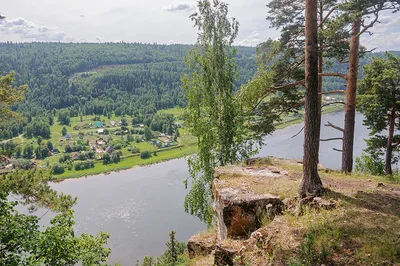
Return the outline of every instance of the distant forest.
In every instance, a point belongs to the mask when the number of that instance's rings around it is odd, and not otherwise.
[[[132,43],[7,43],[0,43],[0,76],[15,71],[16,85],[28,84],[29,88],[25,101],[13,108],[27,118],[28,123],[35,119],[38,121],[51,120],[59,109],[67,109],[70,116],[87,115],[108,115],[112,113],[119,115],[129,115],[144,120],[151,121],[151,117],[159,110],[178,106],[183,107],[187,104],[180,86],[180,78],[187,70],[184,60],[185,55],[194,46],[188,45],[167,45]],[[237,47],[236,59],[238,70],[238,75],[235,85],[235,90],[252,78],[256,70],[256,48],[250,47]],[[6,138],[18,135],[26,123],[9,121],[8,125],[0,125],[0,138]],[[335,90],[345,88],[342,80],[332,77],[324,79],[324,91]],[[346,73],[346,65],[334,62],[328,66],[334,72]],[[360,66],[369,63],[373,55],[382,56],[382,53],[370,53],[360,59]],[[36,119],[39,117],[45,117],[45,119]]]
[[[43,109],[48,110],[67,108],[82,110],[83,114],[102,114],[108,112],[115,112],[129,115],[154,113],[158,110],[178,106],[185,106],[184,96],[180,88],[180,77],[186,70],[183,58],[192,46],[186,45],[161,45],[130,43],[25,43],[21,44],[7,43],[0,43],[0,73],[5,74],[11,71],[15,71],[17,84],[28,84],[29,88],[25,103],[18,106],[18,111],[34,115],[42,113]],[[238,71],[237,88],[252,77],[256,70],[255,61],[255,49],[247,47],[238,47],[237,57]]]

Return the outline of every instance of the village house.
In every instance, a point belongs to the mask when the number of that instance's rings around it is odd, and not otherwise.
[[[99,128],[103,127],[103,126],[102,122],[98,121],[97,121],[95,122],[94,122],[93,126],[97,128]]]
[[[71,156],[72,160],[78,160],[79,158],[79,154],[76,152],[72,153]]]
[[[111,153],[115,150],[112,146],[108,146],[105,150],[106,151],[104,152]]]
[[[97,132],[99,134],[103,134],[104,133],[104,129],[98,129]]]

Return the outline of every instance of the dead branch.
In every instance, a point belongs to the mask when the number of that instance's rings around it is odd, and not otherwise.
[[[374,11],[375,19],[372,21],[361,30],[357,36],[361,36],[364,33],[370,28],[373,27],[374,24],[378,22],[379,24],[378,20],[379,16],[379,13],[376,11],[375,13]]]
[[[319,76],[332,77],[340,77],[346,80],[347,80],[347,76],[346,74],[336,73],[319,73]]]
[[[359,52],[359,55],[372,52],[378,48],[376,47],[370,50],[362,51]]]
[[[334,148],[333,149],[333,150],[338,152],[342,152],[342,150]]]
[[[291,137],[292,138],[296,137],[297,136],[304,130],[304,125],[301,130],[296,134]]]
[[[318,26],[318,27],[322,27],[325,22],[329,17],[337,8],[337,6],[336,6],[332,8],[323,19],[321,22]]]
[[[328,141],[339,140],[343,140],[343,138],[329,138],[327,139],[320,139],[320,141]]]
[[[332,94],[341,93],[345,93],[345,90],[335,90],[331,91],[319,92],[319,95]]]
[[[328,103],[322,105],[321,108],[331,105],[336,104],[341,104],[345,105],[345,102],[340,101],[337,101]]]
[[[269,88],[269,91],[272,91],[283,90],[287,88],[299,86],[299,85],[303,85],[305,84],[305,80],[301,80],[301,81],[294,82],[283,85],[282,86]]]
[[[342,132],[344,132],[344,129],[331,123],[328,121],[327,124],[326,124],[323,126],[331,127]]]

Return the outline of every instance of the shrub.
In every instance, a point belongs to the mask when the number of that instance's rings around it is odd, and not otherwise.
[[[131,146],[131,151],[133,154],[140,153],[140,149],[137,147],[133,146],[132,148]]]
[[[71,155],[69,154],[66,154],[62,155],[59,159],[59,163],[63,163],[67,161],[71,160]]]
[[[53,165],[52,172],[54,174],[61,174],[65,172],[65,166],[61,164],[60,164],[57,163]]]
[[[364,153],[363,153],[361,157],[357,157],[356,160],[355,171],[358,172],[366,174],[379,175],[384,175],[385,173],[385,167],[383,159],[378,156],[380,155],[374,154],[368,155]]]
[[[140,158],[145,159],[152,157],[151,156],[151,155],[150,151],[143,151],[142,153],[141,151]]]
[[[86,169],[93,168],[94,166],[94,162],[92,161],[85,161],[83,162],[76,162],[74,165],[75,170],[77,170],[77,171]]]
[[[28,159],[17,159],[12,162],[12,165],[13,169],[19,169],[28,170],[30,166],[30,160]]]

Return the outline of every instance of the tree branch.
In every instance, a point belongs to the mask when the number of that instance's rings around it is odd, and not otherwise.
[[[337,6],[333,7],[323,19],[318,26],[318,27],[322,27],[325,22],[329,17],[337,8]]]
[[[373,25],[377,22],[378,22],[379,15],[378,11],[376,11],[374,12],[375,18],[372,22],[371,20],[371,23],[365,26],[364,27],[359,33],[357,36],[361,36],[364,33],[370,28],[374,26]]]
[[[336,104],[341,104],[345,105],[345,102],[340,101],[337,101],[328,103],[322,105],[321,108],[331,105]]]
[[[296,134],[291,137],[292,138],[296,137],[298,135],[304,130],[304,125],[301,130]]]
[[[345,93],[345,90],[335,90],[331,91],[319,92],[319,95],[332,94],[341,93]]]
[[[303,80],[299,81],[290,83],[277,87],[273,87],[269,88],[269,91],[273,91],[282,90],[287,88],[294,87],[301,85],[304,85],[305,84],[305,80]]]
[[[326,122],[328,123],[323,126],[331,127],[344,133],[344,129],[331,123],[328,121]]]
[[[334,151],[342,152],[343,151],[339,149],[333,148]]]
[[[339,73],[319,73],[319,76],[332,77],[340,77],[346,80],[347,80],[347,75]]]
[[[320,139],[320,141],[326,141],[339,140],[343,140],[343,138],[329,138],[327,139]]]

